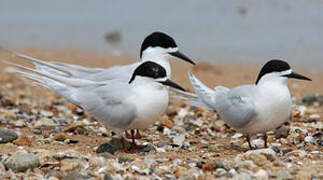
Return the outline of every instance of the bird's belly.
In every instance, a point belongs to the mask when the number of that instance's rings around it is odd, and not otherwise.
[[[147,128],[155,122],[159,117],[166,109],[168,105],[168,91],[165,89],[162,90],[157,92],[152,93],[150,96],[142,96],[140,97],[138,102],[141,104],[137,106],[137,115],[135,119],[131,125],[130,124],[129,129],[143,129]]]
[[[258,110],[258,112],[260,112],[257,117],[245,126],[239,129],[242,133],[249,135],[254,135],[258,133],[264,133],[275,129],[281,125],[289,118],[291,109],[291,103],[289,99],[279,99],[281,100],[275,102],[271,104],[261,106],[264,108]]]

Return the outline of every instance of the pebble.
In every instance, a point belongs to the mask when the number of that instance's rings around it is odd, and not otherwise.
[[[276,153],[273,149],[269,148],[265,149],[260,149],[254,150],[250,150],[245,153],[247,155],[254,154],[258,154],[266,156],[267,160],[272,161],[274,161],[276,158]]]
[[[180,134],[182,135],[175,136],[173,139],[173,144],[179,147],[181,147],[183,144],[185,140],[185,134]]]
[[[269,179],[269,175],[268,174],[265,170],[261,169],[259,170],[255,173],[252,175],[258,180],[268,180]]]
[[[73,173],[68,174],[64,176],[63,176],[62,180],[87,180],[92,179],[91,177],[83,175],[77,172],[73,172]]]
[[[75,171],[82,172],[87,166],[88,168],[88,163],[83,160],[79,159],[65,159],[61,160],[60,164],[61,168],[60,168],[62,172],[70,172],[74,171],[75,173]]]
[[[113,154],[117,151],[119,150],[123,150],[122,144],[120,139],[116,139],[115,138],[111,139],[108,143],[101,144],[96,151],[98,153],[102,153],[107,152]],[[125,145],[127,149],[130,149],[130,143],[127,141],[125,141]]]
[[[315,103],[318,103],[319,105],[323,105],[323,95],[315,94],[311,94],[313,95],[308,95],[303,97],[302,99],[302,103],[303,103],[307,105],[311,105]]]
[[[62,130],[65,132],[72,132],[76,130],[77,128],[81,128],[85,126],[84,125],[83,122],[79,121],[75,121],[77,122],[74,122],[71,124],[67,126]]]
[[[213,144],[208,146],[208,151],[210,152],[214,152],[218,153],[222,151],[223,151],[224,147],[223,145],[219,144]]]
[[[6,143],[11,142],[17,139],[18,137],[17,133],[14,131],[7,129],[0,129],[0,143]]]
[[[40,165],[39,158],[38,156],[32,153],[28,153],[18,152],[14,154],[7,159],[6,158],[5,165],[6,167],[11,169],[16,172],[23,172],[27,170],[28,169],[32,169],[37,167]]]
[[[18,146],[31,146],[32,144],[32,140],[31,138],[24,135],[21,135],[17,138],[19,139],[14,140],[13,143]]]
[[[286,170],[280,170],[279,172],[270,174],[269,176],[272,178],[274,178],[278,180],[284,180],[293,179],[292,175]]]
[[[252,146],[258,148],[263,148],[264,146],[264,140],[260,139],[254,139],[256,140],[252,140],[251,143]],[[241,146],[246,149],[250,149],[249,144],[246,142]]]
[[[54,122],[54,121],[53,119],[49,119],[49,118],[44,117],[36,121],[35,125],[33,126],[38,127],[49,127],[58,125]]]
[[[251,174],[250,176],[249,174],[245,172],[242,172],[236,175],[231,179],[236,180],[252,180]]]
[[[275,130],[274,133],[276,139],[282,138],[286,138],[289,134],[290,128],[288,128],[284,126],[281,126]]]
[[[13,123],[15,127],[17,127],[21,128],[26,127],[26,122],[24,120],[20,119],[21,120],[14,121]]]
[[[113,180],[112,176],[110,175],[112,174],[106,173],[105,174],[103,180]]]

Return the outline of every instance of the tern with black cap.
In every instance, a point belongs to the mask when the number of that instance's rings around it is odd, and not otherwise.
[[[280,60],[270,60],[262,67],[255,84],[243,85],[231,89],[221,86],[216,86],[214,90],[206,86],[191,73],[189,73],[190,82],[196,94],[183,92],[180,92],[180,99],[193,105],[201,106],[216,110],[222,119],[229,125],[246,136],[250,148],[253,148],[250,142],[250,136],[260,133],[264,133],[264,137],[265,147],[267,147],[267,141],[266,132],[275,129],[284,123],[290,116],[292,102],[290,92],[287,85],[287,79],[292,78],[311,81],[312,80],[293,71],[287,62]]]
[[[54,61],[48,62],[32,57],[15,52],[10,52],[14,55],[20,58],[26,59],[34,64],[38,70],[61,76],[70,78],[85,79],[89,80],[102,81],[114,79],[124,79],[128,80],[131,76],[136,68],[143,62],[148,61],[152,61],[162,66],[166,71],[167,77],[171,78],[171,69],[169,61],[172,57],[176,57],[194,65],[196,64],[188,57],[181,52],[180,52],[178,47],[174,39],[165,33],[161,32],[153,32],[145,38],[141,45],[140,54],[140,61],[131,64],[123,65],[118,65],[107,68],[93,68],[85,67],[78,65],[70,64],[59,62]]]
[[[10,51],[12,54],[20,58],[27,60],[35,65],[35,67],[39,72],[56,76],[63,78],[74,79],[85,81],[87,80],[97,82],[105,81],[109,81],[117,79],[120,81],[128,82],[132,76],[135,70],[139,66],[144,62],[150,61],[156,63],[164,68],[166,73],[166,77],[169,78],[171,77],[171,69],[169,61],[171,57],[176,57],[195,65],[193,61],[185,55],[179,51],[179,49],[174,39],[165,33],[161,32],[153,32],[145,38],[141,45],[140,54],[140,61],[131,64],[114,66],[107,68],[90,68],[77,65],[64,63],[60,62],[48,62],[18,53]],[[126,137],[131,139],[135,138],[137,139],[141,137],[139,130],[135,135],[133,129],[130,135],[126,130]],[[40,77],[45,83],[47,87],[56,90],[55,84],[49,83],[52,81],[46,82],[47,78]],[[163,83],[167,85],[168,81]]]
[[[7,70],[19,73],[38,82],[38,83],[53,90],[67,100],[86,110],[90,114],[106,126],[116,131],[121,137],[124,150],[126,151],[123,140],[122,131],[137,129],[144,129],[153,124],[166,109],[168,105],[168,86],[184,91],[182,87],[170,80],[167,76],[166,69],[160,65],[152,61],[146,61],[139,65],[134,71],[131,77],[126,81],[118,79],[103,81],[94,81],[90,80],[64,77],[24,66],[10,62],[6,63],[14,65]],[[133,138],[133,146],[136,146]]]

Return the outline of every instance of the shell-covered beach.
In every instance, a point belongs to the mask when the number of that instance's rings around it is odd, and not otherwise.
[[[293,108],[290,119],[278,129],[268,132],[269,148],[263,148],[263,141],[261,136],[252,138],[254,144],[259,149],[250,151],[243,135],[226,125],[215,111],[190,106],[171,100],[167,110],[152,127],[142,132],[143,138],[136,142],[148,146],[133,153],[124,153],[120,148],[120,143],[117,136],[108,129],[104,127],[86,112],[74,105],[66,101],[52,91],[34,84],[30,80],[24,79],[17,75],[5,71],[6,65],[1,62],[0,69],[0,176],[4,179],[63,179],[67,180],[76,179],[204,179],[299,179],[323,179],[323,72],[313,71],[305,68],[297,67],[292,68],[312,79],[312,83],[294,80],[289,80],[289,88],[293,98]],[[200,62],[194,67],[175,58],[172,62],[172,79],[190,92],[192,90],[186,73],[192,71],[202,81],[210,87],[221,85],[231,88],[241,84],[249,84],[254,83],[261,67],[243,64],[213,63]],[[22,48],[15,50],[24,54],[44,60],[66,62],[91,67],[108,67],[119,64],[127,64],[138,60],[133,57],[115,56],[79,50],[48,48]],[[4,51],[0,51],[0,60],[21,61]]]

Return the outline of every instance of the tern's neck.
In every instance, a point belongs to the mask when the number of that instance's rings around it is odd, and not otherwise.
[[[152,51],[148,52],[144,52],[142,55],[141,61],[143,62],[147,61],[151,61],[156,63],[160,65],[164,68],[165,68],[167,75],[168,78],[170,78],[171,74],[171,69],[169,61],[170,55],[166,53],[163,53]]]
[[[287,84],[287,78],[277,77],[265,77],[267,78],[263,78],[258,82],[257,87],[259,87],[262,91],[266,91],[277,92],[275,93],[282,91],[290,93],[289,92]]]

